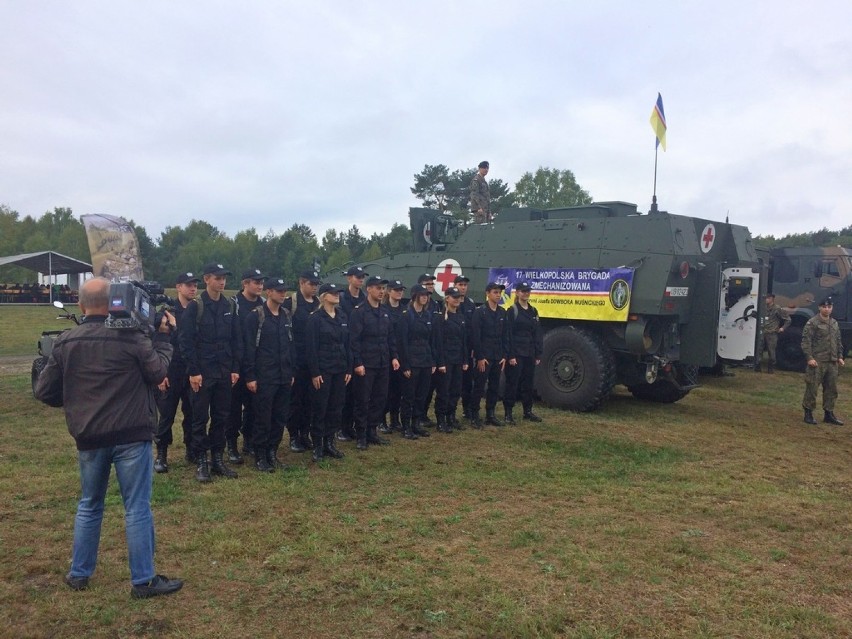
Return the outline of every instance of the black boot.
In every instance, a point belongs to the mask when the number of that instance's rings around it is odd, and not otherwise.
[[[423,420],[412,418],[412,428],[413,433],[419,437],[429,437],[430,433],[422,426]]]
[[[256,457],[256,452],[255,448],[244,436],[242,452],[243,457],[248,456]]]
[[[516,425],[513,415],[513,407],[505,407],[504,412],[504,423],[508,425]]]
[[[310,435],[308,433],[299,435],[298,439],[301,446],[307,450],[313,450],[314,446]]]
[[[351,427],[347,428],[344,428],[338,431],[336,435],[336,440],[345,442],[356,440],[356,435],[354,431]]]
[[[367,441],[369,444],[382,445],[389,445],[390,443],[387,439],[380,437],[377,433],[377,427],[368,427],[367,432]]]
[[[437,423],[437,430],[442,433],[449,434],[453,432],[452,427],[448,421],[446,415],[442,414],[436,415]]]
[[[534,422],[535,423],[539,423],[543,421],[542,419],[533,412],[531,407],[524,409],[524,413],[523,418],[528,421]]]
[[[471,408],[470,413],[470,419],[471,427],[475,429],[483,429],[483,424],[480,418],[479,411]]]
[[[222,451],[211,451],[211,459],[210,470],[211,474],[222,476],[228,478],[237,478],[238,476],[236,472],[232,470],[225,464]]]
[[[454,412],[447,415],[448,420],[448,424],[454,429],[452,430],[461,431],[466,429],[464,425],[457,418]]]
[[[323,443],[320,441],[314,446],[312,456],[313,461],[318,463],[324,460],[325,450]]]
[[[775,362],[771,360],[767,362],[767,373],[771,374],[775,374],[774,373]]]
[[[154,468],[155,472],[160,473],[164,473],[168,472],[167,453],[167,446],[163,445],[157,445],[157,455],[154,464]]]
[[[212,481],[207,455],[206,451],[201,451],[196,454],[197,465],[196,480],[203,483],[207,483]]]
[[[326,437],[322,439],[325,456],[326,455],[336,459],[340,459],[344,458],[344,453],[337,449],[335,442],[334,437]]]
[[[279,468],[284,470],[288,467],[278,458],[278,451],[280,447],[280,441],[279,444],[266,450],[259,450],[258,455],[265,455],[268,463],[274,468]]]
[[[185,459],[187,463],[193,465],[197,463],[197,457],[196,453],[192,449],[191,444],[189,445],[185,445]]]
[[[816,425],[816,421],[814,417],[811,409],[804,409],[804,422],[811,425]]]
[[[485,424],[500,427],[504,426],[503,421],[496,417],[494,408],[490,409],[486,409],[486,415]]]
[[[244,461],[239,451],[237,441],[236,439],[229,439],[227,443],[228,461],[233,464],[238,465],[242,465]]]
[[[259,447],[256,449],[255,466],[258,471],[272,473],[275,471],[275,467],[272,463],[270,465],[269,456],[266,449]]]
[[[826,410],[824,413],[824,423],[832,424],[833,425],[840,426],[844,425],[844,422],[840,420],[834,415],[833,411]]]
[[[414,431],[412,424],[412,420],[403,418],[402,422],[403,426],[403,437],[407,439],[414,440],[418,439],[418,437]]]
[[[378,432],[385,434],[389,434],[393,432],[393,428],[388,423],[387,415],[384,415],[382,423],[378,427]]]
[[[404,430],[400,420],[399,412],[395,412],[390,414],[390,420],[389,427],[392,432],[397,432],[402,433]]]

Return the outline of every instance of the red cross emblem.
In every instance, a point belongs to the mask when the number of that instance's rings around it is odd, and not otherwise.
[[[455,277],[462,274],[462,270],[460,264],[456,261],[452,259],[445,259],[439,263],[434,272],[436,283],[435,289],[442,297],[446,289],[454,285]]]
[[[708,253],[713,247],[716,238],[715,227],[713,223],[708,223],[704,228],[701,234],[700,245],[702,253]]]

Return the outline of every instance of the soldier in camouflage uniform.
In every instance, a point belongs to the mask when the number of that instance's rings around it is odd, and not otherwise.
[[[470,185],[470,207],[476,224],[482,224],[491,221],[489,186],[485,178],[489,170],[489,164],[487,161],[479,162],[478,171],[474,176]]]
[[[761,362],[763,351],[768,352],[767,372],[773,374],[776,361],[776,349],[779,335],[790,325],[791,320],[786,310],[775,305],[775,295],[770,293],[765,296],[766,304],[766,313],[764,317],[762,328],[762,334],[754,368],[756,372],[761,372]]]
[[[844,424],[833,413],[834,405],[838,394],[837,389],[838,367],[845,365],[839,324],[831,316],[833,305],[831,298],[826,298],[819,303],[819,314],[811,318],[805,325],[802,337],[802,350],[807,358],[806,387],[802,404],[804,411],[804,421],[808,424],[816,424],[813,414],[816,404],[818,388],[822,385],[823,393],[824,423],[840,426]]]

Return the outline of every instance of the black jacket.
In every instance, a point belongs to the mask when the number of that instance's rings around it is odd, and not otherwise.
[[[311,314],[307,322],[307,362],[311,377],[316,377],[323,374],[344,373],[351,373],[353,368],[351,352],[349,346],[349,330],[348,321],[344,314],[338,310],[333,319],[325,310],[321,308]]]
[[[380,305],[374,309],[367,301],[353,310],[349,318],[350,338],[350,345],[354,367],[363,366],[370,368],[376,368],[387,367],[392,359],[397,358],[397,350],[391,318],[386,307]]]
[[[468,332],[467,321],[464,313],[460,309],[454,313],[446,312],[446,318],[442,321],[441,330],[443,352],[446,365],[460,364],[464,364],[469,362],[470,349],[468,345]]]
[[[533,357],[540,360],[543,349],[543,334],[537,311],[531,304],[525,309],[516,303],[506,311],[509,328],[510,338],[509,358],[526,357]]]
[[[340,311],[341,309],[348,320],[354,308],[366,302],[366,295],[363,289],[360,289],[357,297],[353,297],[350,293],[347,285],[340,292],[339,305]]]
[[[281,307],[278,316],[273,315],[268,306],[265,304],[241,318],[245,327],[244,333],[245,355],[243,362],[246,383],[255,381],[265,384],[289,384],[293,377],[292,346],[293,340],[291,319],[288,311]],[[258,341],[258,331],[261,336]],[[263,314],[261,323],[261,309]]]
[[[290,312],[292,324],[293,340],[293,358],[294,366],[298,369],[307,369],[306,350],[307,335],[306,330],[307,322],[310,314],[319,308],[319,300],[315,296],[312,302],[308,302],[301,293],[297,291],[294,295],[286,299],[283,306]]]
[[[152,339],[137,330],[108,329],[104,325],[105,316],[89,316],[80,325],[58,336],[46,367],[39,376],[35,391],[36,397],[52,406],[64,405],[67,427],[80,451],[153,440],[157,421],[154,389],[167,375],[172,349],[168,335],[156,332]]]
[[[408,370],[414,368],[439,367],[444,365],[440,341],[439,316],[431,312],[427,308],[418,313],[410,306],[403,311],[398,327],[399,333],[398,347],[400,355],[401,369]]]
[[[190,302],[185,311],[180,325],[178,338],[181,352],[186,362],[188,376],[202,375],[214,379],[228,378],[231,373],[239,373],[242,356],[243,339],[239,316],[234,312],[235,304],[223,295],[217,302],[212,301],[205,290],[199,297],[202,301],[203,311],[200,318],[197,299]]]
[[[473,315],[471,336],[474,355],[475,360],[487,359],[492,363],[497,362],[507,356],[509,343],[509,333],[507,327],[506,312],[500,305],[493,312],[486,302],[478,308]]]

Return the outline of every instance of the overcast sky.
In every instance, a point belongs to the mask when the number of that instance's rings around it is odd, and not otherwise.
[[[747,225],[755,235],[843,228],[852,221],[852,1],[795,2],[583,2],[555,1],[377,2],[312,1],[168,2],[0,0],[0,203],[34,217],[57,206],[70,206],[76,214],[109,213],[135,220],[156,240],[165,227],[203,218],[230,235],[253,225],[261,234],[304,222],[320,235],[328,228],[386,232],[394,221],[406,223],[414,175],[428,163],[466,169],[487,158],[491,174],[513,186],[521,175],[540,166],[569,169],[596,200],[626,200],[647,211],[653,188],[654,136],[648,120],[659,90],[663,97],[668,124],[667,152],[659,154],[657,193],[662,210]]]

